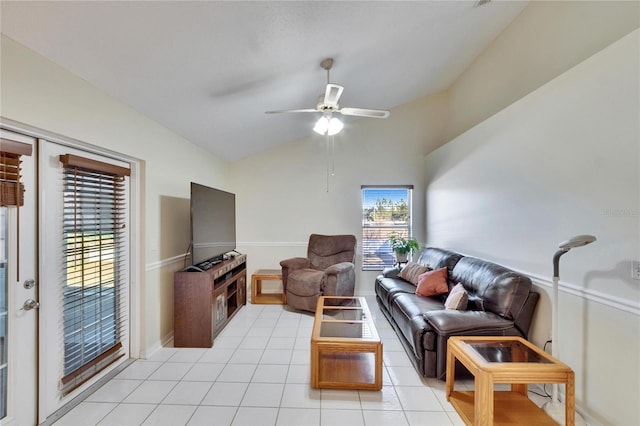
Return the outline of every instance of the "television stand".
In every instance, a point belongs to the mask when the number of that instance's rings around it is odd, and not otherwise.
[[[246,302],[246,255],[239,255],[232,259],[220,261],[206,270],[198,267],[190,267],[175,273],[174,278],[174,347],[212,347],[214,339],[223,329],[229,321]]]
[[[210,269],[214,266],[222,262],[224,260],[220,259],[214,259],[216,260],[211,260],[205,261],[195,265],[192,265],[184,269],[184,271],[188,272],[199,271],[197,272],[202,272]]]
[[[202,269],[197,266],[191,265],[184,269],[183,272],[205,272],[205,269]]]

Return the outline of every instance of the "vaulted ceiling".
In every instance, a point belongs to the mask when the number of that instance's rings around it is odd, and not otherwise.
[[[267,115],[264,111],[295,108],[313,108],[326,83],[326,74],[319,64],[326,56],[335,58],[330,81],[346,86],[340,102],[344,106],[383,109],[389,109],[447,88],[524,8],[528,2],[491,2],[474,8],[475,1],[301,1],[297,2],[203,1],[46,1],[40,2],[2,1],[0,5],[2,33],[42,55],[176,133],[228,161],[233,161],[310,134],[317,114],[289,114]]]

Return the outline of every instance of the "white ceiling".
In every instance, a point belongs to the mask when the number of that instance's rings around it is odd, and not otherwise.
[[[316,114],[263,114],[267,110],[315,107],[316,98],[325,90],[326,74],[318,65],[324,57],[336,58],[330,81],[346,86],[340,106],[388,109],[447,88],[512,20],[526,6],[527,2],[507,1],[493,2],[474,8],[474,1],[369,2],[349,1],[250,2],[246,1],[55,1],[33,2],[3,0],[0,4],[2,33],[37,52],[187,139],[206,148],[223,159],[232,161],[311,134]]]

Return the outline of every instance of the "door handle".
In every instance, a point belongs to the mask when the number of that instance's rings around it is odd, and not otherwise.
[[[27,299],[24,303],[21,309],[22,310],[28,311],[34,309],[38,309],[40,305],[39,304],[39,303],[32,299]]]

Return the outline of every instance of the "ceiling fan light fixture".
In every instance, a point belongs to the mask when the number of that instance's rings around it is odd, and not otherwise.
[[[324,116],[323,116],[319,118],[319,119],[316,123],[313,129],[318,134],[322,135],[326,134],[329,127],[329,120]]]
[[[329,120],[328,131],[328,136],[332,136],[338,133],[342,130],[344,126],[343,123],[337,118],[333,117]]]
[[[333,58],[327,58],[321,62],[321,66],[327,73],[327,84],[325,88],[325,92],[318,97],[315,109],[296,109],[284,110],[266,111],[267,114],[284,113],[299,113],[301,112],[322,113],[322,117],[318,119],[313,129],[317,134],[331,136],[339,133],[344,127],[343,123],[337,118],[332,116],[335,114],[341,114],[345,116],[350,116],[372,118],[387,118],[389,115],[389,111],[372,109],[356,108],[351,107],[341,108],[338,103],[344,89],[341,85],[331,83],[329,77],[329,72],[333,65]]]
[[[323,116],[319,118],[314,127],[313,130],[317,133],[321,135],[327,135],[332,136],[338,133],[343,129],[344,125],[338,118],[332,117],[328,117],[323,115]]]

